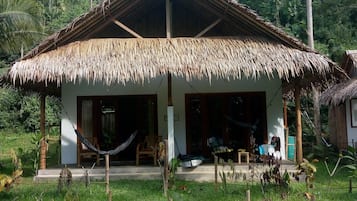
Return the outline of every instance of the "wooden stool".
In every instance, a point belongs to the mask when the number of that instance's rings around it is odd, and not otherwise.
[[[241,164],[241,156],[244,156],[246,160],[246,163],[249,164],[249,152],[238,152],[238,164]]]

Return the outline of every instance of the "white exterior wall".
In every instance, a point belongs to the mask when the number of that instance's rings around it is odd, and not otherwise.
[[[273,79],[269,80],[264,77],[256,81],[250,80],[218,80],[212,78],[211,83],[207,80],[195,80],[188,82],[184,79],[172,76],[172,92],[175,117],[175,126],[174,124],[175,137],[178,143],[180,152],[186,154],[185,103],[185,93],[214,93],[237,92],[266,92],[267,124],[269,144],[272,136],[275,135],[281,138],[281,155],[285,158],[285,141],[283,125],[283,112],[281,83],[281,79]],[[158,133],[164,137],[167,135],[167,124],[166,120],[167,108],[167,77],[159,77],[143,84],[136,84],[127,83],[125,86],[120,84],[109,86],[84,82],[78,84],[68,83],[62,84],[62,100],[64,108],[62,120],[61,124],[62,164],[75,164],[77,161],[76,149],[77,139],[74,132],[73,126],[76,127],[77,117],[77,96],[95,96],[120,95],[157,94],[158,118]],[[175,149],[178,155],[177,149]]]
[[[347,135],[348,145],[353,146],[352,143],[352,139],[355,142],[357,142],[357,127],[352,127],[351,120],[351,105],[349,100],[347,100],[346,103],[346,119]]]

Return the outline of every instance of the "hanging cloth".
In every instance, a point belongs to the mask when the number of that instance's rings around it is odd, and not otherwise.
[[[280,151],[281,146],[280,137],[274,136],[273,136],[271,141],[271,145],[273,145],[275,150],[276,151]]]

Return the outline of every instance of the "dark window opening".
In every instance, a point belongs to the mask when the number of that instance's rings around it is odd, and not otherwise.
[[[110,150],[125,142],[132,132],[139,130],[138,134],[129,147],[115,156],[111,156],[111,161],[119,160],[122,161],[135,161],[136,144],[144,139],[146,135],[157,135],[157,95],[123,95],[121,96],[100,96],[78,97],[78,125],[79,129],[84,136],[88,138],[96,138],[102,150]]]
[[[211,151],[207,145],[207,139],[211,137],[215,137],[221,141],[226,146],[234,149],[235,153],[239,149],[245,149],[252,152],[249,139],[252,134],[256,139],[256,144],[262,144],[267,140],[266,105],[266,98],[264,92],[248,92],[246,93],[229,93],[195,94],[186,94],[186,126],[187,148],[188,154],[197,155],[202,155],[208,158],[211,158]]]

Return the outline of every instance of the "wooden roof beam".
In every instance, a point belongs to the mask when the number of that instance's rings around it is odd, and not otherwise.
[[[112,16],[111,14],[117,10],[121,10],[120,14],[123,14],[136,5],[138,1],[127,3],[129,2],[122,2],[116,3],[111,4],[110,8],[106,10],[103,10],[103,7],[99,7],[95,14],[84,22],[82,26],[77,28],[79,29],[78,33],[72,33],[74,34],[78,34],[77,38],[89,39],[92,35],[100,30],[111,22],[110,20],[106,20],[107,18]],[[112,18],[114,18],[119,14],[117,14],[117,15]],[[101,25],[102,26],[97,26],[97,25]]]
[[[238,26],[238,23],[234,22],[230,19],[227,17],[227,13],[225,12],[223,13],[219,12],[210,6],[213,6],[211,5],[207,5],[207,2],[196,1],[196,3],[202,7],[207,10],[211,13],[223,20],[225,20],[231,22],[232,25],[238,29],[243,33],[245,34],[249,34],[249,32],[244,29],[243,30],[241,26]]]
[[[111,14],[110,10],[106,10],[98,5],[96,8],[90,11],[85,15],[89,15],[89,17],[81,16],[75,19],[79,21],[80,26],[76,26],[74,22],[73,22],[66,27],[55,33],[49,36],[53,38],[47,39],[52,41],[47,44],[43,42],[33,49],[37,49],[36,53],[33,52],[33,50],[27,53],[22,59],[30,58],[32,54],[40,54],[54,49],[58,47],[70,43],[73,38],[73,36],[78,34],[77,38],[79,38],[81,34],[87,34],[85,33],[93,34],[93,29],[97,23],[103,20],[108,13]],[[122,7],[131,7],[131,6],[126,5],[130,3],[122,4],[112,4],[111,10],[113,7],[118,8],[115,6]],[[83,39],[88,39],[88,37],[84,37]],[[133,6],[132,1],[131,4]]]
[[[197,38],[202,36],[217,25],[219,23],[222,21],[222,18],[220,18],[218,19],[204,29],[199,33],[193,37]]]
[[[272,38],[273,39],[279,41],[281,41],[290,47],[297,48],[297,49],[306,51],[307,50],[304,46],[300,46],[296,43],[300,43],[300,41],[291,41],[295,39],[290,38],[290,39],[282,34],[278,28],[273,28],[273,26],[269,26],[263,22],[263,18],[259,19],[259,16],[252,16],[256,14],[254,14],[247,12],[241,12],[240,8],[235,7],[237,6],[227,7],[230,3],[226,1],[218,1],[208,0],[207,4],[215,5],[218,9],[220,8],[225,11],[228,15],[243,19],[248,26],[254,27],[258,30],[257,31],[262,33],[262,34]],[[301,45],[303,45],[302,42]]]
[[[113,18],[112,20],[111,18],[112,22],[113,22],[120,27],[132,35],[137,38],[143,38],[143,37],[127,26],[116,19]]]
[[[166,0],[165,4],[166,18],[166,37],[168,38],[172,38],[172,9],[172,4],[171,0]]]
[[[128,5],[124,4],[119,4],[117,7],[116,5],[112,7],[111,6],[111,11],[115,11],[113,12],[109,12],[109,16],[114,19],[123,17],[124,15],[128,14],[133,7],[137,6],[138,1],[133,2],[132,0],[131,4]],[[110,20],[106,20],[106,18],[98,18],[96,22],[94,23],[99,24],[97,27],[94,27],[89,30],[91,30],[90,33],[85,36],[84,39],[88,39],[92,37],[99,32],[111,22]],[[120,10],[122,12],[115,12],[116,10]],[[117,13],[114,15],[112,15],[112,13]],[[103,21],[103,23],[100,23],[100,21]],[[92,29],[94,28],[94,30]]]

